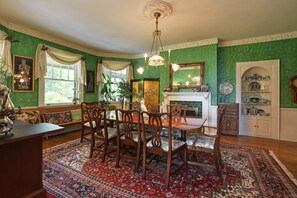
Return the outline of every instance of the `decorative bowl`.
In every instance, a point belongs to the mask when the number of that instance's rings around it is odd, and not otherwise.
[[[253,103],[257,103],[261,100],[259,99],[261,98],[254,97],[250,98],[250,102]]]

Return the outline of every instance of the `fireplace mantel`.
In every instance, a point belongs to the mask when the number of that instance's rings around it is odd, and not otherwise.
[[[164,99],[165,98],[169,96],[194,96],[194,97],[196,96],[205,97],[203,98],[208,99],[210,95],[210,92],[163,92]]]
[[[211,102],[211,93],[209,92],[163,92],[165,106],[171,103],[169,102],[172,101],[198,101],[202,102],[202,119],[207,119],[206,125],[208,125],[209,115],[210,108]]]

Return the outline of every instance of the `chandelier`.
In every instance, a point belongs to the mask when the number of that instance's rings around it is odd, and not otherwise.
[[[142,74],[144,71],[144,69],[153,66],[157,67],[158,66],[165,66],[170,65],[170,49],[168,50],[167,57],[165,57],[165,54],[163,45],[161,39],[161,32],[158,28],[158,19],[160,18],[164,18],[170,16],[172,12],[172,8],[170,4],[161,0],[152,0],[146,4],[143,10],[146,17],[150,19],[155,19],[156,27],[155,31],[152,33],[153,37],[153,40],[150,53],[149,55],[145,54],[144,57],[144,66],[137,69],[138,73]],[[174,71],[178,70],[179,66],[175,64],[172,67]]]
[[[145,65],[150,66],[160,66],[165,65],[165,66],[170,63],[170,48],[168,51],[168,55],[166,60],[166,58],[161,56],[159,49],[162,51],[164,51],[163,45],[161,39],[161,32],[158,28],[158,20],[161,15],[159,12],[155,12],[154,14],[156,21],[156,29],[153,33],[153,40],[151,48],[150,57],[149,56],[148,58],[146,53],[144,57],[145,59]]]

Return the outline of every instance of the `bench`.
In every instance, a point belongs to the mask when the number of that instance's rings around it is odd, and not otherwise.
[[[21,109],[23,113],[19,115],[15,115],[15,119],[18,120],[24,121],[33,124],[43,122],[52,123],[64,127],[64,129],[59,131],[54,132],[51,134],[49,134],[49,136],[54,135],[65,133],[73,132],[74,131],[81,130],[82,126],[81,125],[81,106],[79,105],[66,105],[68,106],[51,107],[51,106],[28,108]]]

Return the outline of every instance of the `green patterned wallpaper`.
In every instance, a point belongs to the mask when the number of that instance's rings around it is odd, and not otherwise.
[[[270,42],[253,44],[237,46],[218,48],[218,84],[222,82],[227,81],[231,82],[235,88],[236,80],[236,62],[254,61],[263,60],[280,59],[280,108],[297,108],[297,105],[291,102],[291,90],[288,85],[289,80],[295,75],[297,75],[297,39],[289,39],[287,40],[274,41]],[[226,102],[236,102],[236,91],[235,91],[226,98]],[[219,99],[220,102],[220,96]]]
[[[282,108],[297,108],[297,105],[291,102],[291,90],[288,85],[289,79],[297,74],[297,39],[284,40],[253,44],[220,48],[216,45],[201,46],[176,50],[172,50],[171,55],[171,62],[176,63],[205,62],[205,76],[204,81],[210,85],[210,90],[212,94],[212,105],[215,105],[222,100],[221,96],[217,95],[218,86],[221,82],[228,81],[232,83],[235,88],[236,78],[236,62],[264,60],[280,59],[280,99]],[[20,55],[35,58],[35,51],[38,44],[43,43],[60,49],[82,54],[86,57],[86,66],[88,70],[96,70],[97,60],[102,58],[54,43],[14,31],[9,30],[0,24],[0,29],[11,35],[16,39],[21,41],[18,43],[12,43],[12,55]],[[137,69],[144,64],[143,58],[140,58],[131,60],[134,66],[134,79],[145,78],[160,78],[160,93],[163,89],[169,85],[169,67],[158,67],[146,69],[143,75],[137,74]],[[34,87],[34,92],[12,92],[11,97],[15,105],[25,107],[38,105],[38,82],[36,79]],[[85,101],[96,101],[98,93],[96,88],[96,93],[84,93]],[[236,90],[233,93],[225,98],[225,102],[235,102]],[[102,59],[111,60],[117,60],[130,61],[130,60],[118,58],[104,58]],[[7,79],[8,86],[11,87],[11,79]],[[163,101],[163,97],[161,93],[161,101]]]
[[[89,70],[96,71],[98,58],[99,60],[103,57],[98,57],[78,50],[67,47],[51,42],[31,36],[25,34],[10,30],[6,29],[4,26],[0,25],[0,29],[6,32],[10,35],[12,35],[14,39],[21,41],[19,43],[13,42],[12,44],[11,51],[12,55],[17,55],[30,57],[35,59],[35,55],[37,44],[41,43],[70,52],[82,54],[86,57],[86,69]],[[38,80],[35,80],[34,85],[34,92],[11,92],[10,96],[13,101],[15,106],[27,107],[32,106],[38,106]],[[86,88],[84,91],[84,101],[98,101],[98,90],[96,85],[95,93],[86,93]],[[114,60],[120,60],[131,61],[128,59],[114,58],[110,58],[104,57],[103,59]],[[7,85],[11,88],[12,82],[10,77],[7,81]]]
[[[174,50],[171,51],[171,63],[177,63],[177,64],[181,63],[204,62],[205,64],[205,71],[204,82],[210,84],[210,90],[212,94],[212,105],[217,105],[217,77],[216,79],[217,73],[217,45],[209,45],[207,46],[203,46]],[[147,70],[141,75],[136,72],[139,67],[144,65],[144,58],[133,59],[134,71],[134,79],[145,78],[160,78],[160,97],[161,95],[160,101],[163,101],[163,97],[162,92],[163,88],[169,86],[169,67],[158,67],[154,68],[152,67]]]

